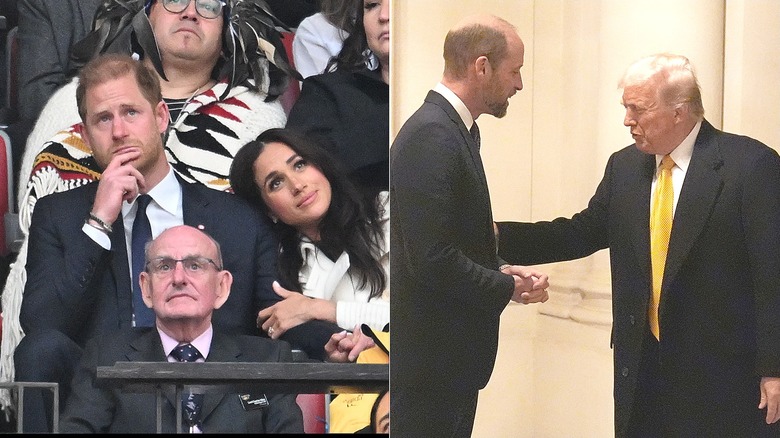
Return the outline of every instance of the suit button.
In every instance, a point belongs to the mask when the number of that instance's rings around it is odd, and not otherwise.
[[[630,323],[631,325],[635,325],[635,319],[634,315],[630,315]]]
[[[621,371],[621,373],[623,377],[627,377],[629,374],[629,369],[627,367],[623,367]]]

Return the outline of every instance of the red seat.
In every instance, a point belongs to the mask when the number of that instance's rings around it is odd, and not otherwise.
[[[13,111],[15,116],[18,109],[18,57],[19,48],[18,35],[18,28],[16,27],[9,30],[6,39],[6,73],[6,92],[4,105]]]
[[[13,171],[12,170],[12,153],[10,139],[5,131],[0,130],[0,219],[0,250],[0,255],[7,256],[10,251],[10,244],[13,242],[8,242],[6,232],[5,219],[11,212],[10,205],[10,201],[13,197],[12,182]]]
[[[280,96],[280,100],[286,114],[289,115],[290,110],[300,94],[300,82],[290,77],[287,90]],[[295,69],[295,65],[293,57],[292,44],[294,36],[294,32],[286,31],[282,31],[282,41],[285,47],[289,64]]]
[[[297,402],[301,409],[303,414],[304,426],[304,432],[307,434],[322,434],[326,433],[327,426],[326,409],[326,394],[299,394],[297,397]]]

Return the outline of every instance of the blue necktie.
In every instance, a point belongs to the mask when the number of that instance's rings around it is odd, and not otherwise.
[[[154,326],[155,318],[153,311],[144,304],[139,282],[139,277],[144,268],[145,261],[144,250],[145,244],[152,239],[152,235],[150,223],[145,210],[152,199],[148,194],[143,194],[138,197],[136,202],[138,207],[133,225],[131,240],[132,268],[133,323],[137,327],[143,327]]]
[[[182,404],[188,426],[192,429],[196,425],[202,430],[199,417],[203,400],[203,394],[197,394],[187,393],[182,395]],[[188,343],[175,347],[170,355],[180,362],[194,362],[203,356],[192,344]]]

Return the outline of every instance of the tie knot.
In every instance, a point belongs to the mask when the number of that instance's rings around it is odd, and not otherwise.
[[[670,155],[665,155],[662,160],[660,164],[659,168],[661,171],[671,169],[675,166],[675,162],[673,160]]]
[[[151,201],[152,199],[150,195],[146,194],[143,194],[138,196],[136,201],[138,205],[138,210],[136,211],[145,211],[146,208]]]
[[[176,359],[181,362],[194,362],[203,356],[201,354],[192,344],[188,343],[187,344],[179,345],[172,350],[171,355]]]

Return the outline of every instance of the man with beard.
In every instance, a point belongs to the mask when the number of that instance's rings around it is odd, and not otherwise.
[[[495,16],[477,16],[466,19],[449,32],[444,43],[444,78],[427,96],[422,107],[407,120],[395,139],[390,152],[391,192],[391,274],[394,298],[391,302],[391,318],[394,326],[403,328],[394,332],[391,374],[392,435],[466,437],[471,436],[476,410],[478,393],[487,383],[492,372],[496,356],[500,315],[510,300],[526,304],[547,301],[547,276],[529,268],[501,264],[498,258],[487,182],[479,153],[479,134],[474,120],[484,113],[500,118],[506,114],[509,98],[522,88],[521,68],[524,61],[524,45],[513,25]]]

